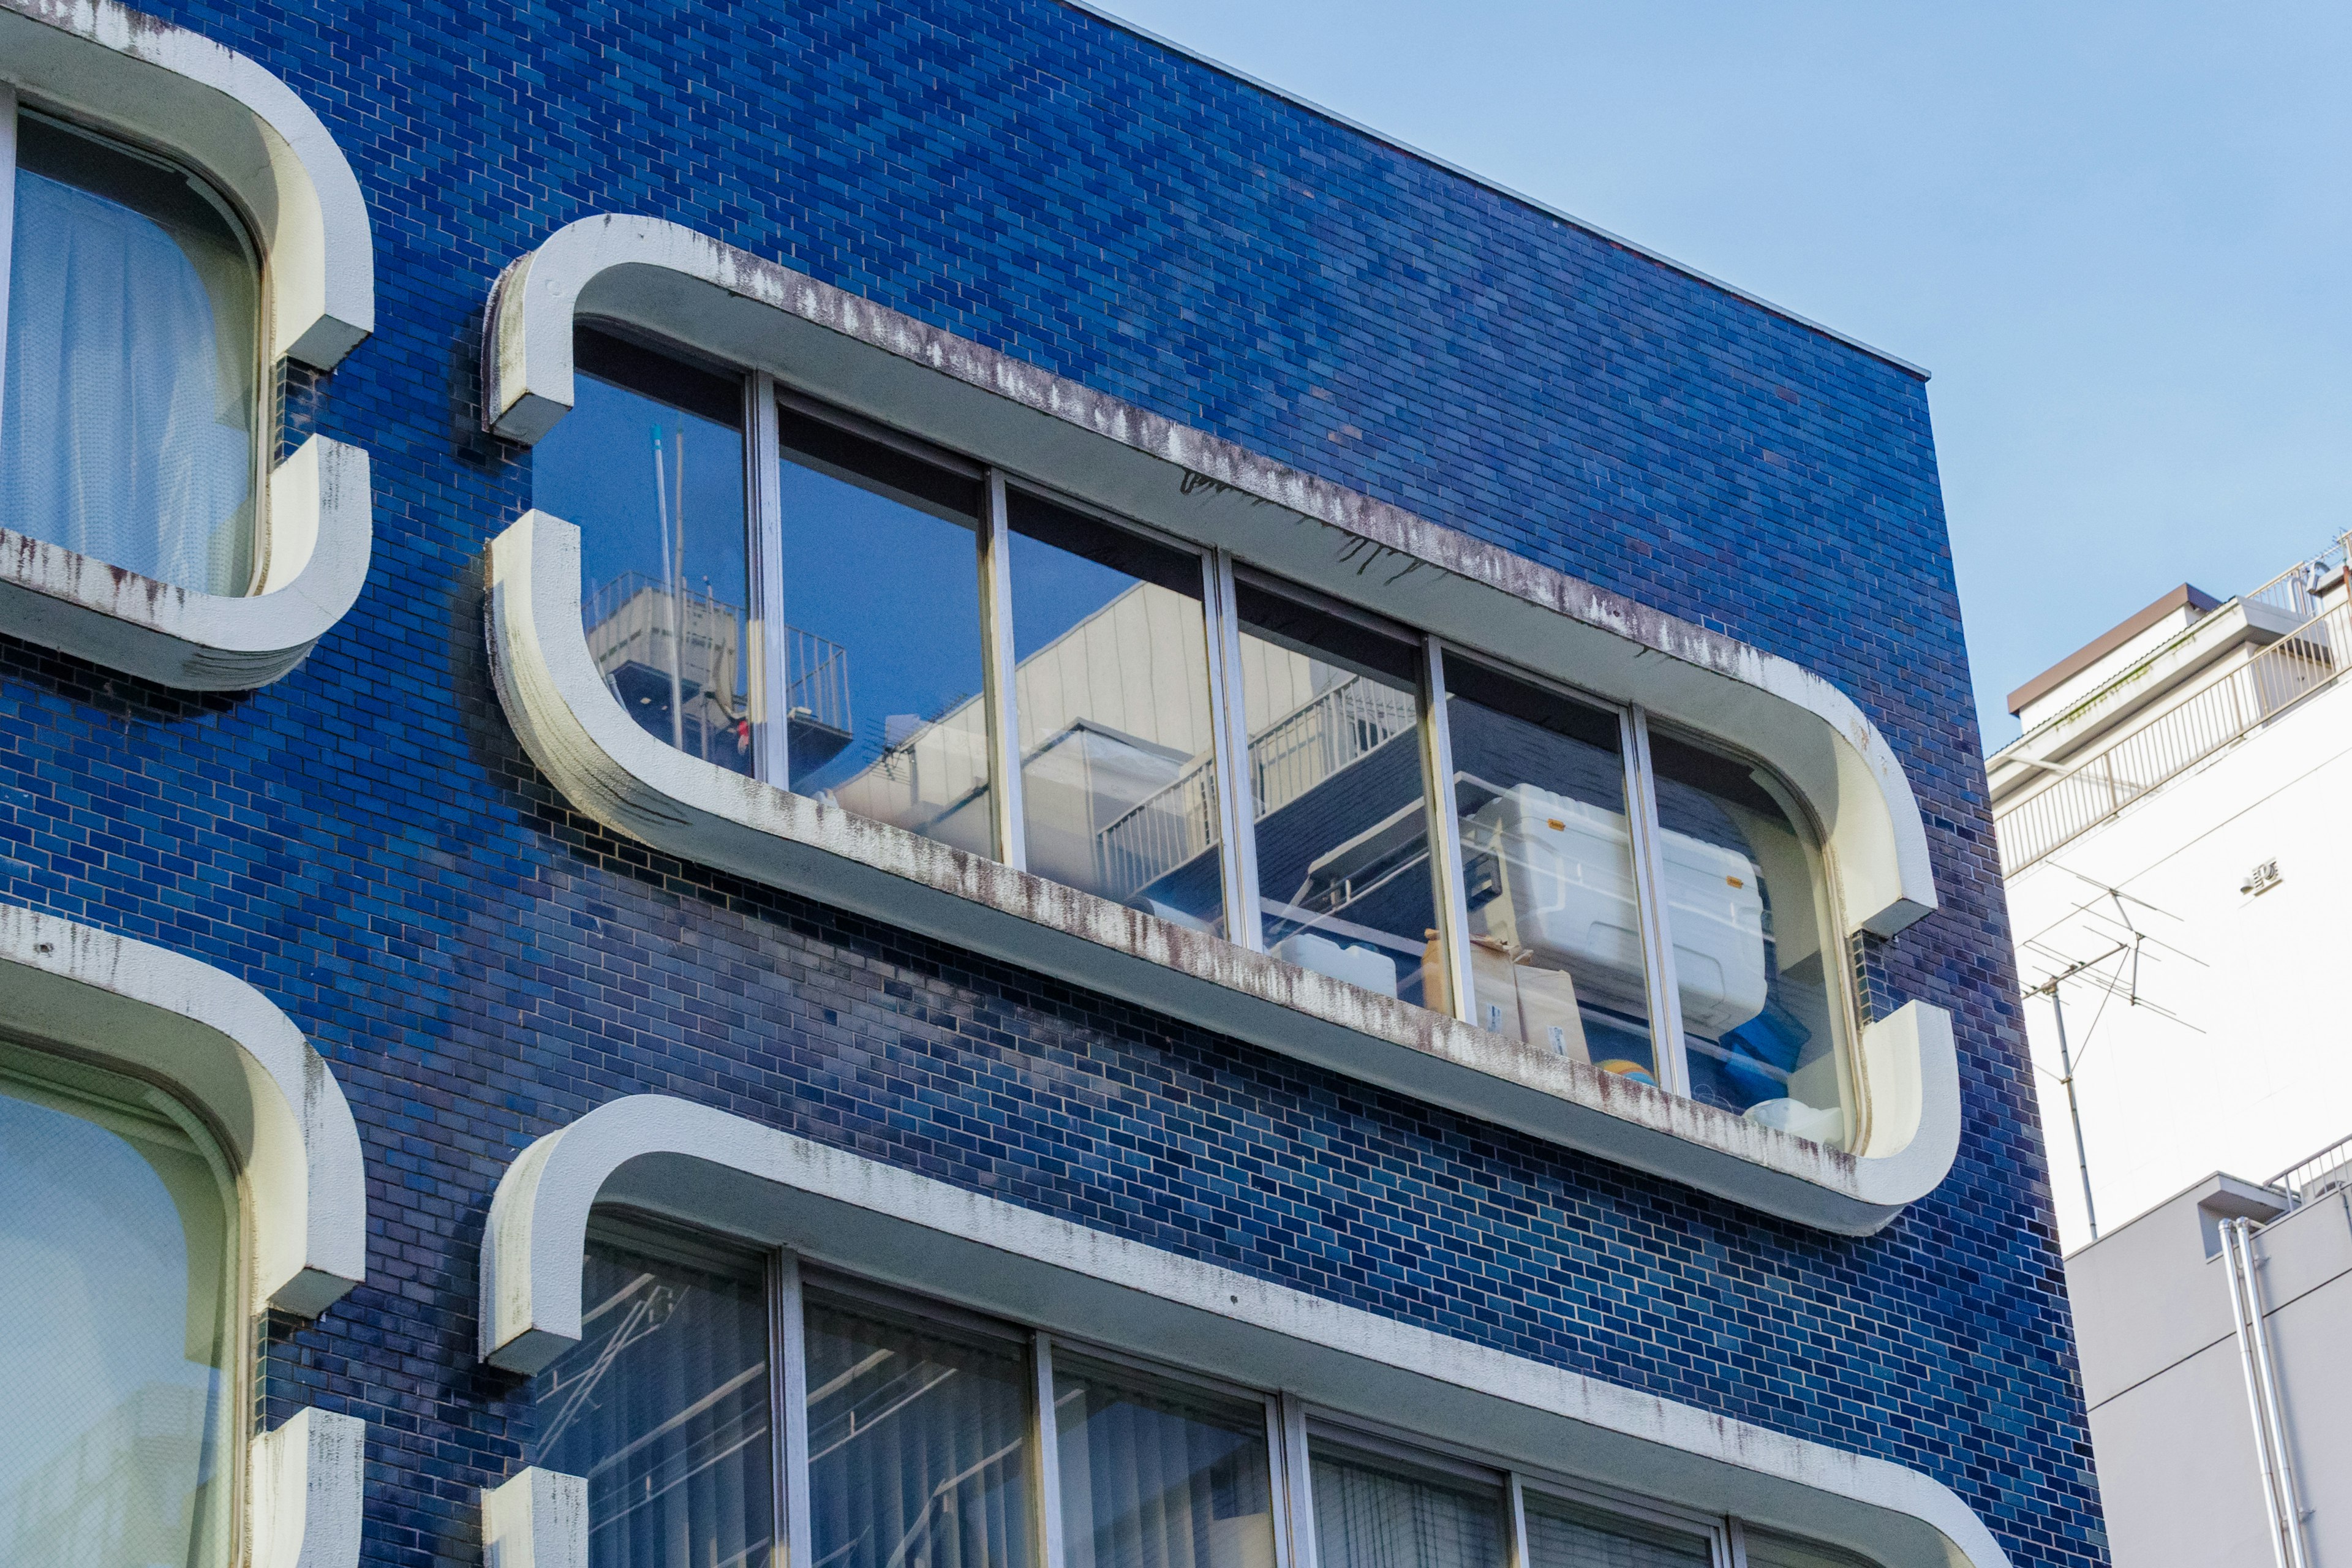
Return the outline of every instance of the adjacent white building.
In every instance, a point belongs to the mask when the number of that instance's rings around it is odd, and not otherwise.
[[[2111,1229],[2221,1169],[2267,1178],[2352,1131],[2352,683],[2338,679],[2352,637],[2342,544],[2226,603],[2184,584],[2011,694],[2025,733],[1987,760],[2063,1246],[2071,1252],[2093,1237],[2063,1078],[2070,1057],[2096,1218]],[[2069,1049],[2062,1054],[2053,982]]]

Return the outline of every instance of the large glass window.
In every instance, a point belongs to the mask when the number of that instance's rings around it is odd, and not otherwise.
[[[1016,491],[1010,498],[1012,598],[1027,868],[1050,879],[1202,929],[1221,931],[1220,825],[1201,561]]]
[[[239,1397],[235,1371],[243,1321],[237,1300],[234,1188],[216,1151],[190,1121],[161,1113],[150,1090],[0,1047],[0,1340],[13,1420],[0,1426],[0,1560],[12,1563],[171,1564],[227,1568],[234,1548]]]
[[[1839,947],[1820,875],[1820,860],[1783,786],[1760,768],[1654,732],[1651,738],[1667,919],[1693,1097],[1773,1127],[1834,1145],[1848,1136]]]
[[[579,403],[537,449],[538,504],[583,527],[586,630],[614,696],[655,735],[693,755],[1379,994],[1450,1014],[1538,1052],[1669,1090],[1793,1134],[1841,1145],[1853,1134],[1843,951],[1818,847],[1793,796],[1767,770],[1649,726],[1643,713],[1570,692],[1119,521],[755,377],[719,375],[584,328],[577,336]],[[761,714],[770,685],[783,688],[781,742]],[[777,421],[746,457],[744,409]]]
[[[1498,1490],[1419,1471],[1395,1463],[1361,1458],[1318,1444],[1311,1465],[1316,1539],[1320,1568],[1502,1568],[1505,1558],[1504,1521]]]
[[[766,1568],[774,1532],[767,1313],[760,1272],[716,1258],[690,1261],[593,1241],[583,1261],[583,1340],[533,1383],[540,1465],[588,1480],[591,1568]]]
[[[205,182],[158,157],[30,110],[17,116],[13,187],[14,238],[7,280],[5,399],[0,399],[0,525],[175,586],[217,595],[246,595],[252,587],[259,456],[259,264],[243,226],[225,200]]]
[[[810,1516],[815,1563],[839,1568],[1033,1568],[1030,1416],[1034,1388],[1023,1343],[814,1294],[806,1313]]]
[[[1058,1436],[1066,1568],[1275,1568],[1276,1543],[1265,1405],[1213,1398],[1118,1369],[1062,1357],[1055,1364],[1055,1419]]]
[[[613,695],[642,727],[665,742],[738,773],[756,771],[747,652],[753,643],[746,557],[743,395],[740,379],[704,371],[598,331],[576,333],[575,406],[533,452],[534,506],[581,528],[583,558],[582,614],[592,653]]]
[[[791,788],[983,856],[992,852],[990,745],[982,644],[978,538],[984,488],[980,479],[788,407],[782,410],[780,495],[784,606],[795,663]]]
[[[1428,789],[1419,737],[1418,649],[1370,626],[1244,583],[1238,591],[1240,688],[1248,738],[1247,772],[1254,811],[1261,915],[1266,949],[1275,956],[1378,993],[1443,1008],[1448,1005],[1430,848]]]
[[[533,1382],[537,1464],[588,1479],[592,1568],[771,1568],[786,1555],[772,1543],[804,1531],[816,1568],[1297,1568],[1291,1546],[1309,1520],[1322,1568],[1733,1568],[1727,1521],[1685,1517],[1668,1501],[1617,1506],[1546,1480],[1424,1452],[1405,1432],[1370,1433],[1277,1397],[1196,1376],[830,1273],[806,1276],[791,1256],[757,1257],[599,1214],[583,1261],[583,1339]],[[1750,1568],[1868,1568],[1841,1554],[1760,1536]],[[802,1426],[770,1419],[777,1400],[798,1395]]]
[[[1655,1084],[1660,1080],[1652,1040],[1634,849],[1618,713],[1518,683],[1458,657],[1446,660],[1454,810],[1459,814],[1471,959],[1472,1022],[1565,1057]]]

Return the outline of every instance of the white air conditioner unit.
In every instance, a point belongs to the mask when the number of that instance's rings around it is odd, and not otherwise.
[[[1626,816],[1522,784],[1502,793],[1463,823],[1465,858],[1492,855],[1500,892],[1483,908],[1486,934],[1535,958],[1570,969],[1584,1001],[1636,1017],[1646,1016],[1645,990]],[[1716,1038],[1762,1013],[1768,998],[1762,897],[1757,868],[1746,855],[1675,831],[1662,831],[1665,889],[1685,1029],[1704,1038]]]

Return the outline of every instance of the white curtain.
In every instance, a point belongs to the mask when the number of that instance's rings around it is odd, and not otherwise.
[[[0,416],[0,524],[143,575],[211,594],[244,594],[250,571],[254,466],[251,288],[230,277],[206,278],[189,250],[159,224],[118,203],[20,168],[16,175],[14,254],[9,282],[5,416]],[[207,257],[205,271],[228,271]]]
[[[1529,1497],[1527,1516],[1529,1568],[1710,1568],[1713,1550],[1706,1538]],[[1751,1556],[1751,1568],[1762,1568],[1759,1561]]]
[[[1362,1465],[1317,1458],[1311,1466],[1317,1548],[1323,1568],[1501,1568],[1502,1552],[1498,1496],[1464,1489]]]
[[[1056,1417],[1067,1568],[1272,1568],[1275,1552],[1265,1426],[1262,1410],[1223,1411],[1112,1376],[1057,1376]]]

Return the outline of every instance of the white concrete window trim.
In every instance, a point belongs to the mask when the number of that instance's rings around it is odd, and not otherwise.
[[[330,370],[373,331],[373,242],[368,215],[354,173],[313,110],[281,80],[245,56],[111,0],[0,0],[0,107],[13,125],[17,100],[170,153],[209,179],[240,208],[263,255],[265,366],[288,359]],[[365,579],[373,535],[367,455],[315,437],[265,478],[253,594],[215,595],[156,581],[52,544],[0,528],[0,630],[150,680],[187,689],[251,689],[283,676],[349,610]],[[10,221],[0,212],[0,268],[5,266]]]
[[[1406,1411],[1416,1433],[1517,1465],[1845,1546],[1892,1568],[2005,1568],[2007,1558],[1982,1522],[1948,1487],[1902,1466],[1810,1442],[1423,1329],[1086,1227],[672,1097],[640,1095],[609,1102],[531,1144],[506,1172],[494,1198],[481,1259],[480,1351],[492,1364],[532,1373],[581,1338],[582,1260],[592,1209],[602,1203],[691,1224],[986,1312],[1386,1425]],[[527,1472],[493,1491],[485,1526],[509,1541],[574,1539],[581,1499],[545,1472]]]
[[[574,315],[625,321],[993,462],[1006,454],[1063,491],[1381,612],[1591,689],[1621,675],[1617,697],[1770,761],[1824,825],[1827,872],[1852,928],[1886,932],[1925,914],[1934,898],[1917,805],[1882,738],[1835,689],[1801,669],[945,335],[665,223],[604,217],[573,224],[507,271],[495,296],[488,384],[502,433],[543,437],[572,399]],[[1410,1093],[1652,1171],[1812,1226],[1863,1235],[1940,1183],[1958,1147],[1959,1100],[1948,1016],[1923,1003],[1859,1031],[1853,1073],[1864,1112],[1855,1152],[1832,1150],[1398,1002],[1268,962],[1253,952],[752,781],[659,744],[628,720],[598,674],[581,629],[578,531],[537,511],[509,526],[490,549],[489,644],[501,700],[530,752],[573,804],[613,828],[669,852],[940,935]],[[1388,560],[1365,571],[1370,546]]]
[[[0,994],[6,995],[8,1037],[34,1050],[47,1048],[154,1083],[203,1117],[235,1162],[252,1274],[248,1308],[316,1317],[365,1278],[366,1201],[362,1155],[354,1121],[333,1073],[289,1018],[251,986],[211,966],[165,949],[16,906],[0,905]],[[254,1440],[247,1470],[248,1531],[256,1568],[340,1568],[358,1562],[363,1421],[312,1408]]]

